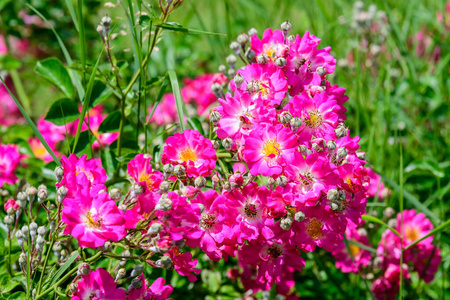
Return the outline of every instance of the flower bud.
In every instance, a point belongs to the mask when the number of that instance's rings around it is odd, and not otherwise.
[[[164,193],[170,190],[171,185],[170,184],[168,181],[162,181],[159,187],[160,192],[163,193]]]
[[[30,232],[30,236],[34,239],[34,237],[35,237],[37,233],[38,225],[34,222],[33,222],[31,223],[30,224],[29,228]]]
[[[27,258],[26,254],[22,252],[19,257],[18,262],[21,268],[25,268],[27,264]]]
[[[236,55],[240,55],[241,51],[241,47],[239,43],[235,41],[232,41],[230,45],[230,49],[233,50]]]
[[[173,165],[169,163],[169,164],[164,165],[162,169],[165,176],[165,178],[166,178],[172,175],[174,171],[174,169]]]
[[[186,174],[186,170],[184,166],[180,165],[178,165],[174,167],[174,173],[177,177],[181,177],[185,175]]]
[[[130,290],[138,289],[142,288],[143,284],[143,282],[141,278],[136,278],[132,279],[131,283],[128,288]]]
[[[155,265],[159,267],[164,269],[168,269],[172,267],[172,261],[170,257],[168,256],[162,256],[161,259],[157,260],[155,263]]]
[[[98,24],[96,28],[96,30],[102,37],[103,35],[103,26],[99,24]]]
[[[316,152],[320,152],[321,150],[321,149],[317,143],[312,143],[311,148]]]
[[[335,141],[331,140],[327,142],[326,147],[330,150],[334,150],[336,148],[336,144]]]
[[[15,236],[17,239],[23,239],[23,235],[24,236],[22,231],[20,229],[16,231]]]
[[[144,192],[144,188],[139,184],[138,183],[134,183],[131,188],[132,193],[137,196],[142,194]]]
[[[211,85],[211,89],[214,94],[217,98],[223,98],[223,89],[222,85],[216,82],[215,82]]]
[[[362,160],[366,160],[366,153],[364,152],[357,152],[356,154],[358,158]]]
[[[212,144],[214,150],[218,150],[220,147],[220,142],[218,140],[214,140],[213,139]]]
[[[41,236],[38,236],[36,240],[36,244],[37,244],[41,245],[45,243],[45,239]]]
[[[200,188],[202,188],[206,186],[207,182],[207,181],[204,177],[200,176],[198,176],[194,181],[194,183],[195,187]]]
[[[234,80],[233,78],[235,84],[238,89],[239,89],[244,81],[244,78],[241,73],[237,73],[234,78]]]
[[[56,167],[54,172],[57,179],[58,184],[60,181],[61,183],[62,178],[64,174],[64,171],[62,167],[60,166],[58,166]]]
[[[102,248],[101,249],[102,252],[110,252],[112,251],[112,247],[113,247],[111,242],[110,241],[106,241]]]
[[[364,228],[360,228],[357,230],[359,235],[363,236],[367,236],[367,234],[368,234],[366,229]]]
[[[285,66],[287,62],[285,58],[283,57],[279,57],[275,60],[275,64],[276,66],[281,68]]]
[[[223,183],[223,189],[225,189],[227,191],[231,191],[232,187],[231,188],[231,183],[227,181]]]
[[[334,211],[338,211],[339,209],[339,204],[338,204],[334,202],[332,202],[331,205],[331,209]]]
[[[292,118],[292,116],[290,112],[288,111],[284,111],[279,115],[279,119],[282,124],[286,124],[290,123],[290,122]]]
[[[136,265],[132,271],[131,273],[131,277],[136,277],[142,274],[143,272],[143,266],[141,265]]]
[[[7,214],[4,218],[4,224],[8,225],[12,225],[14,222],[14,216],[8,214],[8,216]]]
[[[220,66],[219,64],[218,70],[219,72],[225,75],[226,75],[226,73],[227,69],[225,65],[221,64]]]
[[[250,63],[252,63],[254,61],[256,54],[250,47],[245,53],[245,56]]]
[[[228,55],[230,56],[227,56],[226,60],[227,64],[231,65],[229,66],[233,68],[234,68],[237,61],[236,56],[232,54]]]
[[[237,37],[237,42],[243,46],[248,42],[249,38],[247,34],[243,33],[241,34]]]
[[[275,183],[276,182],[274,178],[273,177],[269,177],[267,181],[267,183],[272,190],[273,186]]]
[[[48,192],[45,188],[45,190],[42,190],[38,191],[38,201],[41,205],[48,197]]]
[[[291,128],[292,128],[294,132],[303,125],[302,124],[302,123],[300,118],[295,117],[293,118],[292,118],[290,122]]]
[[[296,39],[295,35],[291,35],[287,38],[289,42],[289,43],[293,43]]]
[[[110,190],[109,195],[109,196],[111,199],[116,201],[121,199],[122,195],[121,189],[119,188],[114,188]]]
[[[250,37],[257,34],[257,30],[255,28],[251,28],[248,32],[248,36]]]
[[[283,187],[287,184],[288,180],[286,176],[282,175],[280,176],[276,179],[277,186],[278,185],[280,186]]]
[[[25,201],[26,199],[26,194],[23,192],[19,192],[17,195],[17,199],[20,201]]]
[[[33,199],[37,192],[37,189],[35,187],[31,186],[27,188],[25,192],[27,196],[29,201],[33,201],[35,199]]]
[[[68,192],[68,189],[66,187],[62,186],[60,187],[59,187],[57,191],[58,193],[58,201],[61,203],[64,199],[66,196]]]
[[[260,54],[256,57],[256,60],[259,65],[260,64],[265,64],[269,61],[269,57],[266,54],[262,53]]]
[[[166,196],[162,196],[159,200],[156,206],[155,205],[155,210],[168,211],[172,208],[172,201]]]
[[[394,219],[390,219],[387,224],[389,226],[393,228],[396,228],[398,226],[398,222],[397,219],[393,218]]]
[[[395,214],[395,212],[393,208],[391,207],[386,207],[383,212],[384,217],[389,219],[390,218]]]
[[[161,232],[163,228],[162,224],[158,222],[154,222],[149,228],[148,230],[148,234],[153,235],[153,234],[157,234]]]
[[[324,76],[327,72],[326,68],[320,66],[316,69],[316,73],[320,76]]]
[[[301,211],[297,211],[294,216],[295,221],[301,222],[302,221],[305,219],[305,214]]]
[[[120,268],[117,273],[115,278],[115,282],[116,281],[122,278],[126,275],[126,269],[122,268]]]
[[[337,138],[341,138],[347,135],[347,131],[343,124],[341,124],[335,129],[335,133]]]
[[[69,290],[71,293],[75,293],[77,291],[78,287],[77,283],[71,283],[69,286]]]
[[[339,196],[339,194],[338,190],[334,189],[330,189],[327,194],[327,199],[331,201],[333,201],[338,200]]]
[[[28,235],[29,229],[27,225],[24,225],[21,230],[22,230],[23,236],[27,238],[28,238]]]
[[[292,25],[287,21],[285,22],[283,22],[280,27],[283,32],[283,34],[285,38],[287,37],[289,33],[292,28]]]
[[[337,153],[338,157],[343,158],[347,156],[348,152],[348,150],[344,147],[340,147],[342,148],[338,148]]]
[[[293,218],[289,216],[286,217],[282,219],[281,219],[280,223],[280,227],[284,230],[289,230],[291,227],[293,223]]]
[[[89,264],[87,263],[83,263],[78,266],[78,270],[77,274],[80,275],[85,275],[89,274],[91,270]]]
[[[222,141],[222,145],[226,150],[230,150],[232,148],[233,144],[233,140],[230,138],[226,138]]]
[[[214,124],[216,124],[220,119],[222,117],[221,114],[214,110],[210,113],[210,121]]]
[[[37,230],[37,232],[40,236],[44,237],[46,235],[47,231],[46,227],[42,226],[40,226]]]

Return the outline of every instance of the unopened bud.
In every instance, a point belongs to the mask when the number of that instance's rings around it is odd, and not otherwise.
[[[136,278],[132,279],[131,283],[128,288],[130,290],[138,289],[142,288],[143,284],[143,282],[141,278]]]
[[[344,127],[343,124],[339,125],[335,130],[335,133],[337,138],[341,138],[347,135],[347,131],[345,127]]]
[[[231,188],[231,183],[227,181],[223,183],[223,189],[228,190],[226,191],[230,191],[232,187]]]
[[[248,42],[249,38],[247,34],[243,33],[241,34],[237,37],[237,42],[243,46]]]
[[[185,175],[186,174],[186,170],[184,166],[180,165],[178,165],[174,167],[174,173],[177,177],[181,177]]]
[[[96,30],[99,34],[103,36],[103,26],[99,24],[98,24],[96,28]]]
[[[216,82],[215,82],[211,85],[211,89],[214,95],[218,98],[222,98],[223,96],[223,89],[222,85]]]
[[[162,196],[159,200],[156,206],[155,205],[155,210],[165,211],[169,211],[172,207],[172,201],[166,196]]]
[[[19,192],[17,195],[17,199],[20,201],[25,201],[26,199],[26,194],[23,192]]]
[[[165,192],[169,191],[169,190],[171,186],[169,182],[167,181],[162,181],[159,187],[159,189],[161,193],[165,193]]]
[[[7,225],[12,225],[14,222],[14,218],[13,216],[8,214],[8,216],[7,214],[4,218],[4,223]]]
[[[232,49],[236,55],[239,55],[241,52],[241,47],[239,43],[235,41],[232,41],[230,45],[230,49]]]
[[[251,28],[248,32],[248,36],[250,37],[257,34],[257,30],[255,28]]]
[[[267,181],[267,184],[270,185],[268,186],[272,188],[276,181],[275,180],[273,177],[269,177]]]
[[[62,167],[61,166],[57,166],[55,169],[55,175],[57,179],[58,182],[61,182],[62,178],[64,174],[64,171]]]
[[[292,118],[292,116],[290,112],[288,111],[284,111],[279,115],[279,119],[281,123],[286,124],[290,123],[290,122]]]
[[[226,60],[227,64],[228,64],[233,68],[234,68],[237,61],[236,56],[232,54],[228,55],[230,56],[227,56]]]
[[[210,113],[210,121],[214,123],[213,124],[217,123],[220,119],[222,117],[221,114],[214,110]]]
[[[21,230],[22,230],[23,236],[27,238],[28,238],[28,234],[29,230],[28,225],[24,225]]]
[[[389,218],[391,218],[395,213],[394,209],[391,207],[386,207],[388,208],[384,209],[383,213],[384,217]]]
[[[27,258],[25,253],[21,253],[19,257],[18,262],[21,268],[24,268],[26,266],[27,262]]]
[[[141,195],[144,191],[144,189],[140,184],[136,183],[132,185],[131,189],[135,196],[136,195]]]
[[[69,290],[71,293],[75,293],[77,291],[78,287],[77,283],[71,283],[69,286]]]
[[[35,222],[31,222],[33,223],[30,223],[29,228],[30,232],[30,236],[33,238],[35,237],[37,233],[38,226]]]
[[[218,70],[219,72],[225,75],[226,75],[226,73],[227,69],[225,65],[221,64],[220,66],[219,64]]]
[[[122,268],[120,268],[117,273],[115,278],[115,282],[116,281],[122,278],[126,275],[126,269]]]
[[[37,189],[35,187],[31,186],[26,189],[26,194],[29,198],[30,201],[34,200],[31,198],[33,197],[36,195],[37,191]]]
[[[396,228],[398,226],[398,222],[397,219],[393,218],[394,219],[390,219],[387,224],[389,224],[387,225],[393,228]]]
[[[41,190],[39,191],[38,192],[38,201],[41,205],[48,197],[48,191],[46,190]]]
[[[60,203],[63,201],[66,196],[68,192],[68,189],[64,186],[62,186],[58,188],[58,199]]]
[[[79,265],[78,270],[78,275],[86,275],[90,273],[90,267],[88,263],[83,263]]]
[[[290,122],[291,128],[295,131],[302,126],[302,123],[300,118],[295,117],[293,118],[292,118]]]
[[[368,234],[366,229],[364,228],[360,228],[357,230],[359,235],[363,236],[367,236],[367,234]]]
[[[107,14],[106,16],[102,17],[101,21],[101,25],[106,28],[109,28],[111,26],[112,20]]]
[[[45,239],[41,236],[39,235],[36,240],[36,244],[37,244],[41,245],[45,243]]]
[[[256,54],[250,47],[245,53],[245,56],[250,63],[252,63],[254,61]]]
[[[331,201],[334,201],[339,199],[339,192],[335,189],[330,189],[327,194],[327,199]]]
[[[173,174],[174,170],[174,169],[173,165],[169,163],[169,164],[164,165],[162,169],[164,174],[168,177],[169,176]]]
[[[109,197],[113,200],[117,201],[117,200],[121,199],[122,195],[121,189],[119,188],[114,188],[112,189],[111,189],[109,193]]]
[[[320,66],[320,67],[317,68],[316,71],[319,76],[324,76],[327,72],[326,68]]]
[[[305,218],[305,214],[301,211],[297,211],[294,216],[295,221],[298,221],[299,222],[304,220]]]
[[[162,231],[163,227],[160,222],[155,222],[149,227],[148,231],[148,235],[149,234],[151,235],[160,233]]]
[[[110,241],[106,241],[101,250],[103,252],[111,252],[113,247],[112,243]]]
[[[237,73],[234,78],[233,81],[234,79],[235,86],[239,89],[244,81],[244,78],[241,73]]]
[[[338,148],[337,153],[337,155],[341,158],[343,158],[347,156],[348,152],[348,150],[344,147],[340,147],[342,148]]]
[[[282,175],[280,176],[276,179],[277,186],[278,185],[280,186],[283,187],[287,184],[288,180],[286,176]]]
[[[285,66],[287,62],[285,58],[281,57],[278,57],[275,61],[275,65],[281,68]]]
[[[207,182],[207,181],[204,177],[200,176],[198,176],[194,181],[194,183],[195,187],[200,188],[202,188],[206,186]]]
[[[285,22],[283,22],[280,27],[283,32],[283,34],[285,38],[287,37],[289,33],[292,28],[292,25],[287,21]]]
[[[362,160],[366,160],[366,153],[364,152],[357,152],[356,154],[358,158]]]
[[[287,38],[290,43],[293,43],[296,39],[295,35],[289,35],[291,36],[287,36],[289,37]]]
[[[331,140],[327,142],[326,147],[330,150],[334,150],[336,147],[336,143],[332,140]]]
[[[259,65],[260,64],[265,64],[269,61],[269,57],[266,54],[262,53],[260,54],[256,57],[256,60]]]
[[[339,205],[337,203],[333,202],[331,204],[331,208],[334,212],[335,211],[339,210]]]
[[[289,216],[288,217],[281,219],[280,223],[280,227],[284,230],[289,230],[291,227],[293,223],[293,218]]]
[[[222,142],[223,147],[227,150],[230,150],[232,148],[233,144],[233,140],[230,138],[225,138]]]
[[[212,140],[212,145],[214,150],[218,150],[220,147],[220,142],[218,140],[214,140],[213,142]]]
[[[131,273],[131,277],[135,277],[141,275],[143,272],[143,266],[141,265],[136,265],[132,271]]]

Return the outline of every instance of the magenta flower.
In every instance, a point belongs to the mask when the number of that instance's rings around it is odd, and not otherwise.
[[[262,53],[266,55],[271,59],[275,57],[285,57],[288,53],[288,48],[285,42],[282,30],[273,30],[269,28],[264,31],[262,39],[259,39],[256,34],[250,38],[251,48],[257,56]]]
[[[244,68],[237,71],[237,74],[241,74],[245,81],[238,88],[235,84],[233,79],[230,84],[231,89],[240,95],[247,93],[251,95],[253,100],[259,99],[260,98],[272,106],[278,106],[284,98],[288,89],[288,85],[283,71],[272,64],[266,64],[262,65],[254,63],[254,64],[248,65]]]
[[[161,102],[156,108],[154,113],[150,121],[155,123],[158,125],[162,125],[175,123],[178,119],[176,104],[175,99],[173,94],[165,94]],[[153,109],[153,106],[149,106],[149,117]]]
[[[15,172],[23,156],[19,153],[18,148],[16,145],[9,144],[5,145],[1,144],[0,147],[0,187],[2,187],[4,183],[11,184],[15,184],[18,179],[15,174]]]
[[[21,208],[20,207],[18,203],[13,199],[8,199],[6,203],[4,205],[4,209],[6,213],[11,207],[13,210],[17,210]]]
[[[126,299],[126,295],[125,291],[117,287],[117,285],[113,278],[106,270],[102,269],[97,269],[97,270],[86,275],[81,275],[81,280],[77,282],[77,291],[73,293],[71,299],[74,300],[122,300]]]
[[[340,269],[342,272],[347,273],[351,272],[356,273],[360,270],[362,266],[368,266],[371,260],[371,256],[370,252],[353,244],[348,243],[350,254],[348,251],[346,246],[344,242],[340,242],[340,243],[332,253],[333,256],[336,260],[336,268]],[[359,234],[356,228],[348,226],[345,232],[348,241],[354,241],[367,246],[370,246],[367,237]]]
[[[297,138],[290,129],[280,124],[273,127],[265,126],[259,126],[252,131],[246,141],[244,152],[244,158],[248,165],[249,171],[252,175],[256,175],[271,176],[281,174],[286,165],[286,161],[292,156],[295,151],[297,144]]]
[[[152,158],[150,156],[142,154],[135,155],[137,156],[129,162],[127,166],[128,169],[127,174],[131,176],[134,180],[142,186],[146,192],[156,192],[159,188],[160,183],[163,179],[161,172],[152,170],[151,160]]]
[[[0,125],[5,126],[11,126],[11,125],[24,122],[24,119],[21,113],[13,99],[4,85],[0,81]],[[4,80],[8,88],[13,92],[13,86],[10,78],[6,77]],[[1,48],[1,43],[3,38],[0,34],[0,50]]]
[[[390,191],[384,184],[381,180],[381,177],[374,171],[370,168],[366,167],[367,173],[370,179],[370,183],[368,189],[368,196],[369,198],[373,198],[378,197],[379,200],[383,200],[390,195]]]
[[[202,270],[194,268],[197,264],[197,259],[192,259],[192,255],[190,252],[180,253],[177,247],[173,247],[166,255],[170,256],[173,262],[174,268],[180,275],[188,277],[189,282],[195,282],[198,278],[193,274],[200,274]]]
[[[428,234],[433,229],[433,225],[429,219],[422,212],[418,213],[413,209],[409,210],[403,210],[403,247],[405,247]],[[419,242],[418,245],[430,245],[433,240],[433,236],[431,236]],[[397,218],[397,224],[396,230],[401,233],[401,213],[398,213]]]
[[[169,299],[168,297],[173,291],[173,287],[170,285],[165,285],[165,279],[161,277],[156,279],[151,286],[147,286],[145,281],[144,274],[141,274],[138,278],[142,279],[142,287],[138,289],[130,290],[127,296],[126,300],[162,300]]]
[[[62,211],[62,221],[67,224],[64,230],[64,234],[69,234],[77,239],[80,247],[85,247],[94,248],[103,246],[106,241],[118,241],[126,236],[125,223],[123,212],[119,210],[115,202],[109,198],[109,194],[103,191],[107,189],[102,185],[91,186],[92,185],[85,174],[80,174],[77,178],[77,182],[78,188],[73,198],[66,197],[63,202],[64,207]]]
[[[182,133],[177,133],[173,136],[167,139],[161,159],[164,164],[171,163],[177,165],[182,165],[186,167],[187,176],[192,177],[202,176],[206,177],[210,175],[216,164],[216,152],[214,149],[210,140],[203,137],[198,131],[191,129],[187,129]]]
[[[335,166],[324,156],[318,153],[312,153],[304,158],[297,150],[289,158],[286,172],[292,181],[285,189],[290,189],[296,202],[304,203],[307,205],[315,205],[322,193],[326,194],[329,189],[334,188],[337,184],[338,175]]]

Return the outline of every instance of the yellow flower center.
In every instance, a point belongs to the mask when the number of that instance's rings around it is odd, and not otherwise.
[[[360,249],[359,247],[353,244],[349,244],[351,243],[347,244],[349,245],[350,252],[352,256],[353,257],[357,257],[355,256],[359,253]]]
[[[353,187],[352,180],[351,182],[351,177],[347,177],[346,182],[348,186],[352,189]]]
[[[281,152],[280,148],[280,144],[274,139],[267,140],[269,141],[264,142],[262,149],[262,153],[264,154],[266,160],[267,159],[274,159],[279,156],[280,152]]]
[[[139,180],[140,181],[145,181],[148,190],[152,190],[153,189],[153,185],[154,181],[152,177],[151,178],[152,174],[148,174],[145,172],[144,172],[140,175]]]
[[[408,226],[408,224],[405,229],[406,238],[411,241],[415,241],[415,240],[419,239],[420,235],[420,234],[417,228],[412,226]]]
[[[90,211],[88,211],[86,217],[88,226],[94,228],[98,229],[101,228],[102,224],[101,219],[99,216],[96,222],[93,218]]]
[[[90,173],[92,172],[87,171],[83,168],[78,168],[77,166],[76,171],[76,175],[79,175],[80,173],[84,173],[86,176],[88,180],[92,182],[93,178],[92,174]]]
[[[308,112],[309,118],[309,119],[305,117],[304,120],[305,125],[308,127],[313,129],[319,127],[321,124],[322,126],[323,118],[323,117],[319,110],[312,110]]]
[[[268,82],[266,81],[260,81],[259,84],[259,91],[260,91],[262,96],[265,97],[267,97],[269,93]]]
[[[311,238],[315,240],[320,238],[323,236],[322,233],[322,227],[323,223],[322,221],[315,218],[311,218],[306,226],[307,232]]]
[[[191,161],[195,162],[196,161],[198,156],[197,155],[192,148],[187,147],[181,151],[179,155],[179,159],[183,162],[187,162]]]

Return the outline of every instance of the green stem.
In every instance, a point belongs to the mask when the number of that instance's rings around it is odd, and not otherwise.
[[[44,261],[43,268],[41,273],[40,278],[37,289],[37,294],[39,294],[41,290],[42,286],[43,275],[44,275],[46,267],[48,262],[49,256],[52,250],[55,239],[52,239],[50,242],[48,250],[47,248],[47,253]]]

